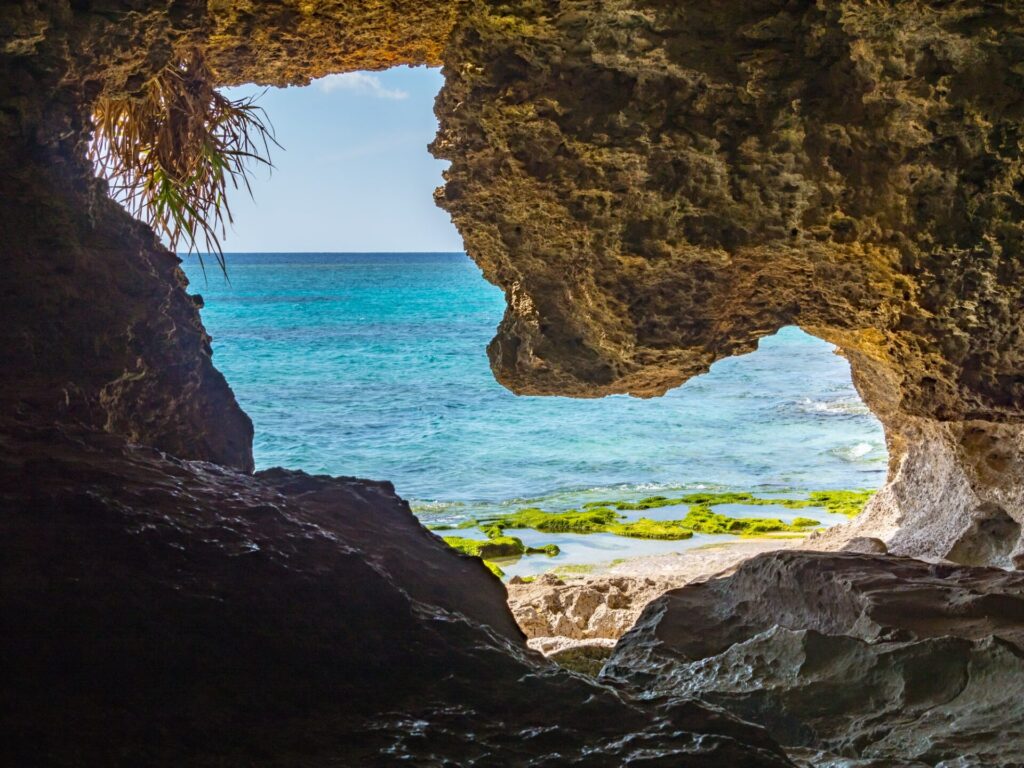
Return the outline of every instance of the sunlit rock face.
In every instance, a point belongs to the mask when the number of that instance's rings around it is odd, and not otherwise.
[[[926,564],[908,559],[855,554],[784,552],[753,558],[728,577],[674,590],[649,605],[633,630],[622,639],[604,668],[603,678],[652,696],[699,697],[765,726],[786,745],[814,758],[812,765],[835,765],[836,756],[876,761],[869,765],[1015,765],[1024,760],[1024,575],[1001,570]]]
[[[517,392],[596,396],[620,391],[650,397],[705,371],[714,360],[753,349],[759,337],[792,323],[837,344],[849,359],[862,396],[886,426],[893,460],[892,482],[864,519],[899,553],[976,559],[988,544],[971,543],[994,514],[1011,546],[996,545],[991,562],[1009,562],[1021,553],[1014,529],[1024,518],[1021,422],[1024,415],[1024,282],[1022,149],[1024,110],[1024,9],[1013,3],[932,3],[654,2],[617,0],[599,3],[469,3],[445,56],[446,85],[437,106],[442,127],[433,152],[453,162],[437,201],[453,214],[470,254],[507,294],[508,310],[489,352],[496,377]]]

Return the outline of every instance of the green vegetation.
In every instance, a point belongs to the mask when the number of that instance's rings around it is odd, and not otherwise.
[[[833,490],[835,491],[822,491],[810,493],[807,506],[817,506],[824,507],[829,513],[841,514],[852,518],[859,514],[875,492],[868,491]]]
[[[588,502],[581,509],[550,513],[534,506],[493,518],[467,520],[455,526],[445,525],[432,526],[431,530],[442,531],[477,527],[486,534],[487,539],[473,539],[456,536],[445,536],[444,541],[461,552],[482,558],[487,566],[499,576],[502,570],[490,560],[534,554],[557,555],[560,549],[554,544],[528,548],[518,537],[506,535],[506,530],[530,529],[551,533],[571,533],[576,534],[607,533],[630,538],[668,540],[690,539],[695,533],[798,538],[820,525],[820,521],[807,517],[797,517],[790,522],[775,518],[734,517],[714,512],[713,507],[726,504],[782,507],[788,509],[819,508],[828,512],[853,517],[861,511],[874,491],[833,490],[810,492],[807,499],[761,498],[745,492],[700,492],[677,497],[651,496],[635,502],[619,501]],[[655,520],[644,517],[630,521],[622,512],[643,510],[688,505],[687,515],[678,520]],[[592,572],[593,565],[570,565],[559,568],[553,572],[569,575]]]
[[[860,513],[867,502],[876,492],[872,491],[831,490],[810,492],[807,499],[759,498],[750,493],[742,492],[724,492],[720,493],[704,492],[689,494],[678,497],[652,496],[633,502],[597,501],[584,504],[584,510],[610,508],[622,511],[639,511],[677,505],[694,505],[709,507],[725,504],[741,504],[755,506],[779,506],[790,509],[799,509],[815,507],[825,508],[828,512],[853,517]]]
[[[694,504],[684,519],[661,521],[644,518],[628,522],[615,510],[604,507],[590,508],[581,512],[575,510],[559,513],[550,513],[534,508],[527,509],[489,521],[481,527],[491,536],[501,536],[505,529],[532,529],[549,532],[580,533],[606,533],[633,538],[669,540],[690,539],[694,533],[752,535],[780,532],[803,533],[807,528],[818,526],[820,522],[806,518],[798,518],[791,524],[772,518],[736,518],[714,513],[709,506]]]
[[[527,553],[527,549],[521,540],[515,537],[503,536],[482,540],[459,537],[444,537],[444,541],[453,548],[463,553],[485,559],[517,557]]]
[[[813,491],[806,499],[762,498],[746,492],[706,492],[687,494],[679,497],[651,496],[635,502],[619,501],[587,502],[581,509],[555,513],[532,507],[513,513],[480,521],[478,526],[493,540],[503,537],[506,529],[530,529],[554,533],[607,533],[634,538],[677,540],[690,538],[694,533],[754,536],[773,534],[803,534],[820,524],[819,520],[799,516],[789,523],[777,518],[756,518],[734,517],[713,512],[714,505],[739,504],[754,506],[775,506],[790,509],[823,508],[830,513],[852,516],[860,513],[873,491]],[[683,519],[662,521],[646,518],[628,520],[620,513],[684,505],[690,508]]]
[[[547,544],[540,547],[527,547],[526,554],[544,554],[550,557],[557,556],[560,552],[560,548],[554,544]]]
[[[504,572],[491,560],[505,558],[517,558],[525,554],[544,554],[550,557],[556,556],[561,552],[556,544],[549,544],[538,547],[526,547],[520,538],[500,535],[500,530],[496,535],[490,536],[484,540],[453,536],[442,537],[444,541],[451,547],[465,554],[481,558],[486,566],[499,578],[504,577]]]
[[[490,535],[490,531],[509,528],[518,529],[532,529],[544,532],[559,533],[585,533],[604,532],[608,526],[617,522],[621,516],[611,509],[603,508],[580,511],[572,510],[560,513],[549,513],[536,508],[526,508],[509,515],[484,521],[480,528]]]
[[[693,505],[686,516],[681,522],[682,526],[694,532],[709,534],[727,534],[751,536],[782,532],[804,532],[806,528],[816,527],[821,524],[816,520],[799,517],[790,524],[776,518],[736,518],[716,513],[708,505]]]
[[[227,201],[228,186],[249,188],[249,164],[254,163],[269,165],[269,145],[276,142],[262,110],[251,99],[230,100],[215,89],[216,80],[196,48],[173,60],[129,96],[100,96],[93,109],[95,137],[90,154],[100,174],[108,181],[111,195],[147,224],[166,235],[172,251],[183,241],[190,251],[201,255],[198,239],[202,238],[208,251],[214,254],[222,270],[226,269],[220,241],[232,216]]]
[[[657,521],[644,518],[635,521],[624,523],[613,523],[606,528],[606,532],[632,538],[670,540],[679,540],[691,538],[694,532],[680,525],[679,521]]]

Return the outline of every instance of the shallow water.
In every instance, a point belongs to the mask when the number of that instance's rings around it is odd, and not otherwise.
[[[847,363],[825,343],[791,327],[763,340],[757,353],[716,362],[711,371],[660,398],[644,400],[615,396],[598,400],[514,396],[494,381],[484,351],[505,308],[501,291],[483,280],[476,266],[462,254],[228,254],[230,285],[212,271],[206,284],[194,256],[184,264],[194,291],[205,296],[203,319],[214,340],[215,360],[256,425],[255,456],[259,468],[278,465],[320,473],[387,479],[432,523],[448,522],[533,505],[554,511],[605,498],[624,499],[696,489],[803,492],[818,489],[878,487],[885,476],[886,454],[881,428],[853,390]]]

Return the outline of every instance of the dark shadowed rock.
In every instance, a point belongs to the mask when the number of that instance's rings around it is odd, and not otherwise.
[[[904,558],[801,552],[784,552],[758,556],[727,577],[674,590],[650,604],[633,630],[621,639],[601,676],[654,697],[697,697],[764,726],[785,744],[844,756],[880,760],[885,764],[1014,765],[1024,761],[1024,575],[995,569],[932,565]]]
[[[790,764],[765,732],[708,707],[639,704],[559,669],[528,650],[504,601],[505,589],[477,559],[459,555],[420,525],[389,484],[274,470],[252,476],[209,464],[174,460],[108,435],[10,430],[0,443],[0,536],[5,544],[0,566],[0,654],[4,684],[2,762],[38,766],[411,765],[606,766],[784,766]]]

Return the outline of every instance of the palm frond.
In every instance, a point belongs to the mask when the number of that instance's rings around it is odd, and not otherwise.
[[[232,218],[227,195],[228,184],[236,190],[243,185],[251,197],[250,164],[270,165],[270,144],[279,146],[265,112],[255,104],[256,97],[232,100],[215,90],[210,72],[197,49],[185,54],[148,81],[138,93],[128,97],[100,97],[94,108],[95,137],[90,152],[98,172],[107,179],[111,195],[136,216],[166,236],[173,251],[183,244],[198,255],[205,272],[200,243],[215,257],[222,271],[227,274],[221,241]]]

